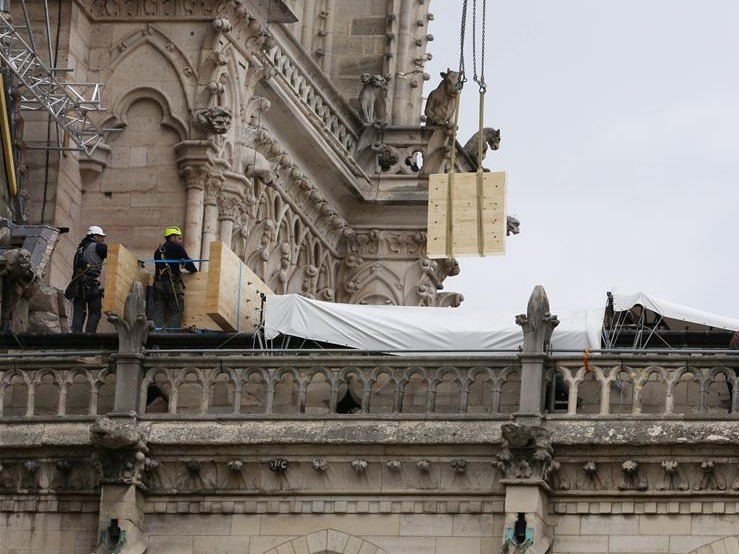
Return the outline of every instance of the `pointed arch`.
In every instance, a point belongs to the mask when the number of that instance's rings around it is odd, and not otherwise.
[[[191,95],[187,94],[188,89],[193,89],[197,86],[198,75],[193,63],[177,45],[175,41],[169,37],[159,28],[149,23],[142,29],[138,29],[128,34],[111,47],[110,54],[110,72],[114,76],[118,67],[131,57],[139,54],[142,47],[151,46],[173,71],[180,83],[186,105],[186,111],[190,114],[193,108]]]
[[[265,552],[265,554],[277,554],[288,551],[299,552],[307,554],[350,554],[358,552],[372,552],[376,554],[389,554],[387,551],[375,544],[356,536],[333,529],[325,529],[286,541]]]
[[[702,546],[688,553],[689,554],[739,554],[739,537],[735,536],[730,536],[712,542]]]
[[[160,107],[162,111],[162,116],[161,125],[174,131],[178,136],[180,141],[185,140],[188,136],[188,126],[182,119],[174,115],[169,99],[156,88],[144,86],[140,86],[130,90],[117,99],[112,109],[114,116],[106,120],[106,124],[116,126],[116,121],[120,121],[124,127],[128,125],[127,118],[127,114],[131,106],[135,103],[143,99],[155,101]]]

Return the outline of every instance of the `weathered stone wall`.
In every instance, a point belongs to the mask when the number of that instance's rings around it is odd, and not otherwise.
[[[726,552],[737,552],[739,545],[735,542],[739,527],[736,502],[711,501],[683,502],[664,500],[660,501],[634,502],[607,501],[595,502],[563,503],[555,509],[574,513],[560,513],[556,520],[553,554],[577,553],[686,553],[731,536],[734,542]],[[709,554],[711,550],[700,550]]]

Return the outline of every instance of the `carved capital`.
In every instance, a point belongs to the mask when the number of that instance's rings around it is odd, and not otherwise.
[[[214,206],[218,205],[218,200],[223,188],[223,177],[219,175],[208,175],[204,183],[204,193],[205,191],[204,204]]]
[[[207,166],[201,165],[187,165],[181,168],[180,173],[185,178],[186,188],[191,189],[204,190],[207,181],[209,177],[209,170]]]
[[[227,193],[223,193],[218,197],[219,217],[220,220],[236,221],[241,216],[243,201],[238,197]]]

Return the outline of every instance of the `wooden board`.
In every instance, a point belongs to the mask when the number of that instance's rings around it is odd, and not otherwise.
[[[207,300],[208,292],[209,273],[205,272],[189,273],[183,270],[182,275],[185,295],[182,322],[182,327],[194,327],[198,329],[221,330],[221,328],[208,314]]]
[[[269,295],[274,293],[242,261],[238,256],[221,242],[215,241],[210,243],[207,295],[207,313],[223,330],[233,332],[252,332],[259,326],[262,303],[259,292]]]
[[[482,194],[478,194],[478,173],[455,173],[453,182],[451,202],[452,206],[451,249],[448,249],[447,232],[449,174],[432,174],[429,178],[427,252],[428,256],[434,258],[451,256],[501,254],[505,253],[506,220],[505,207],[506,172],[483,172],[480,187]],[[481,201],[478,207],[478,196]],[[478,215],[481,210],[482,218]]]
[[[139,263],[137,258],[120,244],[109,244],[107,259],[104,269],[104,285],[103,312],[123,315],[125,302],[134,281],[139,281],[146,287],[152,282],[153,276],[145,271]]]

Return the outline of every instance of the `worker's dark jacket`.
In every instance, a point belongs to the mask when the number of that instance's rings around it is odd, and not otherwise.
[[[164,280],[178,282],[181,280],[181,265],[189,272],[197,272],[197,269],[182,245],[167,241],[160,246],[154,253],[155,267],[155,281]],[[167,262],[158,260],[168,260]]]

